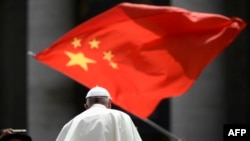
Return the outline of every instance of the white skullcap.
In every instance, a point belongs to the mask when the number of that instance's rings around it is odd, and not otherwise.
[[[101,96],[108,97],[110,100],[111,98],[109,93],[105,88],[97,86],[89,90],[86,96],[86,99],[90,97],[94,97]]]

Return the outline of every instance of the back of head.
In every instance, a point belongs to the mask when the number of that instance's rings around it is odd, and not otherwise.
[[[88,92],[86,96],[86,104],[87,108],[92,106],[94,104],[100,104],[104,105],[108,108],[111,108],[111,97],[107,89],[106,89],[102,87],[97,86],[92,88],[88,91]]]
[[[14,134],[10,134],[5,136],[0,139],[0,141],[32,141],[31,137],[25,134],[12,133]]]

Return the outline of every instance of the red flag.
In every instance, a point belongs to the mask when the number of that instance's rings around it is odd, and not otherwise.
[[[80,83],[90,88],[99,85],[107,88],[110,92],[114,103],[124,109],[142,118],[146,118],[151,114],[162,99],[180,95],[186,92],[192,85],[206,65],[212,61],[216,56],[232,42],[246,25],[244,21],[238,18],[229,18],[222,15],[194,12],[175,7],[161,6],[156,6],[141,4],[122,3],[74,28],[63,36],[48,48],[36,54],[35,58],[45,64],[65,74]]]

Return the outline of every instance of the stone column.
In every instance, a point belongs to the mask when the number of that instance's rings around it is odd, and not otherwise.
[[[51,141],[55,139],[63,125],[71,118],[76,114],[76,109],[74,103],[74,95],[73,91],[74,83],[71,79],[43,64],[37,61],[30,56],[27,57],[28,65],[28,91],[29,97],[28,101],[29,109],[28,108],[29,133],[32,137],[34,141]],[[74,7],[73,1],[69,0],[30,0],[28,4],[29,9],[28,10],[28,50],[36,53],[46,48],[74,26]]]
[[[225,124],[225,87],[225,77],[224,68],[225,56],[225,52],[223,52],[212,62],[206,67],[195,84],[193,85],[191,89],[182,96],[171,99],[171,128],[172,132],[188,141],[223,141],[223,124]],[[223,1],[197,0],[172,0],[171,5],[180,7],[188,9],[194,11],[224,14],[223,7]]]

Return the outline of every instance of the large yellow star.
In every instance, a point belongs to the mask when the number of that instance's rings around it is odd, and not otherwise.
[[[90,48],[97,48],[98,50],[100,42],[101,41],[95,40],[97,39],[92,39],[90,42],[89,40]]]
[[[70,43],[75,47],[73,48],[81,47],[81,39],[77,38],[73,38],[75,39]]]
[[[86,71],[88,71],[88,63],[96,63],[96,61],[89,58],[85,57],[83,53],[79,52],[81,53],[76,53],[76,54],[69,52],[66,51],[65,53],[70,59],[70,60],[67,64],[66,66],[71,66],[78,65]]]
[[[103,59],[106,60],[111,61],[114,56],[111,51],[106,51],[108,52],[103,52],[103,56],[104,54]]]

